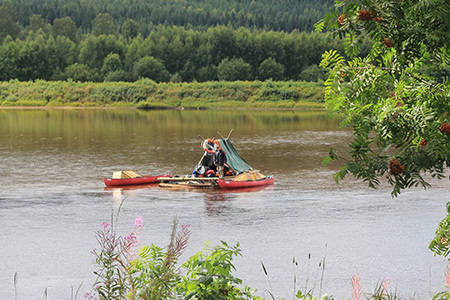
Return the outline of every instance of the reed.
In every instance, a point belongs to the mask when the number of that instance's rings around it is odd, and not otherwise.
[[[15,296],[15,300],[17,300],[17,296],[18,292],[16,291],[18,291],[17,287],[18,283],[18,274],[19,273],[15,272],[14,277],[14,286]]]

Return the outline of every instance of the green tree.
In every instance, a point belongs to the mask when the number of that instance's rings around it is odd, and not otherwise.
[[[92,69],[101,70],[105,58],[112,53],[118,54],[122,61],[125,54],[125,46],[122,41],[113,35],[105,36],[107,35],[102,35],[98,37],[90,36],[84,41],[80,45],[79,62],[88,66]]]
[[[208,62],[217,66],[223,59],[227,58],[234,57],[236,53],[236,43],[235,32],[231,28],[223,26],[218,26],[220,27],[209,28],[206,34],[208,41],[207,40],[208,54]]]
[[[192,62],[189,60],[188,60],[181,71],[179,75],[180,75],[182,81],[187,82],[191,82],[197,75],[196,69]]]
[[[429,180],[423,175],[427,174],[437,178],[443,178],[450,165],[450,86],[447,79],[438,78],[422,73],[421,68],[437,64],[443,66],[450,62],[449,40],[450,36],[450,4],[446,0],[427,1],[413,0],[407,1],[385,0],[344,0],[334,11],[325,16],[325,20],[316,26],[320,29],[326,24],[335,36],[345,37],[348,59],[332,50],[325,53],[321,65],[328,70],[328,78],[326,82],[325,100],[330,113],[338,113],[344,116],[343,126],[352,126],[354,133],[346,164],[335,176],[337,181],[350,173],[357,178],[366,181],[370,187],[377,187],[384,177],[393,188],[392,194],[396,197],[402,190],[416,186],[430,187]],[[373,41],[373,45],[369,53],[363,57],[358,56],[365,35],[369,35]],[[325,161],[339,159],[345,156],[330,149],[330,154]]]
[[[133,73],[136,79],[141,78],[148,78],[153,80],[157,82],[166,82],[169,80],[170,74],[165,68],[161,61],[151,56],[146,56],[141,59],[134,64]]]
[[[200,82],[213,81],[217,80],[218,79],[217,74],[217,67],[213,65],[208,65],[200,68],[197,73],[198,73],[198,77],[197,77]]]
[[[325,70],[314,64],[305,68],[300,74],[299,77],[300,80],[312,82],[316,82],[320,80],[326,80],[327,76]]]
[[[99,13],[93,21],[92,19],[92,34],[95,36],[106,35],[110,35],[115,33],[115,29],[114,20],[108,13]]]
[[[20,31],[19,27],[17,23],[18,17],[17,11],[13,7],[9,0],[5,0],[0,8],[0,42],[4,40],[7,35],[11,36],[14,40],[17,36]]]
[[[88,66],[82,64],[76,63],[72,65],[71,65],[66,68],[66,72],[65,72],[67,77],[75,81],[79,81],[83,82],[92,80],[91,72]]]
[[[63,36],[68,38],[72,41],[76,43],[77,43],[78,38],[77,37],[77,29],[75,24],[69,16],[63,18],[54,20],[54,24],[52,28],[52,33],[55,38],[58,36]]]
[[[101,71],[105,74],[112,72],[118,71],[122,69],[122,63],[120,57],[117,53],[110,53],[104,60],[102,69]]]
[[[18,78],[20,70],[19,69],[19,60],[20,46],[14,41],[13,41],[11,37],[7,37],[4,42],[0,49],[0,81],[6,81]]]
[[[237,59],[235,58],[230,60],[227,58],[220,63],[217,69],[217,72],[219,80],[230,81],[247,80],[251,80],[251,65],[247,63],[241,58]]]
[[[144,41],[142,37],[143,36],[138,36],[138,37],[134,39],[126,46],[125,63],[125,70],[130,71],[133,67],[136,61],[137,61],[144,56],[145,56],[145,48]]]
[[[49,80],[52,74],[54,66],[49,64],[49,53],[48,49],[47,44],[44,38],[41,34],[37,34],[34,38],[31,37],[21,44],[20,54],[19,59],[19,63],[20,75],[18,79],[23,81],[40,79]]]
[[[259,67],[258,74],[258,78],[263,81],[269,79],[271,79],[277,81],[282,80],[284,76],[284,66],[279,63],[274,59],[273,58],[269,58],[265,60],[264,60]]]
[[[128,19],[122,26],[121,30],[122,36],[129,40],[133,39],[138,36],[140,32],[140,28],[138,24],[133,20],[132,19]]]
[[[26,30],[30,30],[36,32],[40,29],[41,29],[45,30],[48,25],[45,21],[40,14],[35,14],[30,17],[30,25],[26,27]]]

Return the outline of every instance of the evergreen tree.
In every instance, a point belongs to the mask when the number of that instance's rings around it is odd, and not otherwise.
[[[110,35],[115,33],[115,29],[114,20],[108,13],[99,13],[93,21],[92,19],[92,34],[95,36],[106,35]]]
[[[76,43],[77,43],[78,40],[77,35],[77,29],[74,22],[72,20],[68,15],[67,17],[60,19],[56,19],[54,20],[54,24],[52,27],[52,34],[55,38],[58,36],[63,36],[68,38],[72,41]]]
[[[9,0],[5,0],[0,8],[0,42],[4,40],[8,35],[15,39],[20,31],[20,29],[17,23],[18,17],[17,11],[13,7]]]
[[[133,39],[139,35],[140,31],[139,25],[133,20],[132,19],[128,19],[122,26],[121,32],[124,37],[128,40],[129,40]]]

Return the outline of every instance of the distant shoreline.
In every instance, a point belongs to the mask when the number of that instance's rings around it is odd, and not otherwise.
[[[18,81],[0,82],[0,109],[134,109],[157,110],[161,109],[184,110],[278,110],[319,110],[324,109],[324,87],[322,83],[312,82],[286,81],[245,81],[227,82],[157,83],[151,80],[144,79],[136,82],[106,82],[98,83],[86,82],[46,81],[22,82]]]
[[[311,110],[325,110],[325,106],[321,108],[314,106],[308,109],[307,106],[303,107],[302,109],[298,108],[279,108],[275,107],[271,108],[254,108],[250,107],[240,108],[234,107],[227,108],[220,107],[222,108],[203,108],[201,107],[197,108],[187,107],[189,108],[181,107],[151,107],[147,108],[131,107],[122,107],[118,106],[114,107],[110,106],[102,107],[84,107],[62,106],[0,106],[0,110],[145,110],[149,111],[154,110],[210,110],[208,111],[217,110],[221,110],[225,111],[230,110],[248,111],[252,110],[257,111],[288,111]]]

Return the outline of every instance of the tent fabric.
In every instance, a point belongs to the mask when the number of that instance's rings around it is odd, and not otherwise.
[[[248,170],[251,170],[252,168],[239,154],[234,147],[231,142],[227,139],[219,139],[220,144],[222,147],[226,155],[227,159],[227,163],[234,171],[238,173],[238,174]]]

